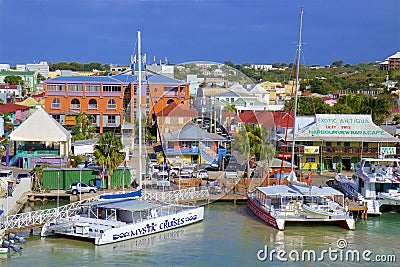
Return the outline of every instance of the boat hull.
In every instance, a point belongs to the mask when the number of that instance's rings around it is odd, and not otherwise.
[[[186,226],[203,220],[204,212],[204,207],[199,207],[194,209],[183,211],[175,214],[156,218],[149,220],[144,221],[146,222],[135,224],[131,224],[124,227],[111,229],[105,232],[100,236],[95,239],[95,245],[102,245],[131,239],[147,235],[161,232],[180,227]]]
[[[119,242],[165,231],[189,225],[203,220],[204,212],[204,207],[195,207],[190,209],[184,210],[173,214],[147,219],[137,223],[127,224],[121,227],[117,227],[106,230],[102,233],[98,232],[95,234],[78,234],[76,230],[72,231],[72,227],[64,230],[54,230],[51,224],[45,224],[42,229],[41,235],[42,237],[56,234],[61,235],[68,236],[72,238],[84,238],[94,240],[94,245],[102,245]],[[79,223],[79,216],[76,220],[71,218],[71,225]]]
[[[249,192],[247,195],[247,205],[249,208],[253,213],[255,215],[270,226],[279,230],[283,231],[284,229],[284,220],[278,220],[270,213],[260,208],[249,195]]]
[[[349,230],[355,230],[355,220],[352,218],[346,218],[338,220],[332,219],[331,218],[327,219],[320,218],[316,219],[311,219],[289,218],[285,219],[279,218],[274,217],[271,213],[266,211],[259,207],[259,206],[250,196],[250,192],[247,195],[247,205],[254,215],[255,215],[262,220],[272,227],[282,231],[284,230],[286,221],[295,222],[319,222],[317,221],[324,222],[332,222],[337,224],[337,225]]]

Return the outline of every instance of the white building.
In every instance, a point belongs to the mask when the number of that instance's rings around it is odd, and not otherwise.
[[[33,71],[42,75],[47,79],[49,76],[49,67],[47,63],[48,62],[41,62],[38,64],[34,63],[28,64],[25,65],[21,64],[16,65],[16,69],[19,71]]]

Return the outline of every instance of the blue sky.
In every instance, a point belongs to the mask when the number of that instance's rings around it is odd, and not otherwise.
[[[138,28],[142,34],[142,49],[149,61],[167,59],[172,63],[207,60],[217,62],[231,61],[238,64],[246,62],[261,64],[271,64],[275,62],[294,62],[298,37],[300,6],[304,7],[303,26],[303,44],[301,63],[308,65],[317,64],[322,65],[329,64],[336,60],[351,64],[382,60],[400,50],[400,0],[394,0],[216,0],[0,0],[0,63],[18,64],[42,61],[55,62],[63,61],[96,62],[125,65],[129,63],[130,54],[135,50]]]

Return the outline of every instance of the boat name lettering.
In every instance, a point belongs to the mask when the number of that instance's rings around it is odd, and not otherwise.
[[[151,233],[156,231],[155,226],[156,225],[150,225],[134,230],[125,232],[118,234],[114,234],[113,236],[113,240],[116,240],[124,238],[138,236]]]
[[[192,215],[194,216],[189,216],[185,218],[181,218],[170,221],[166,221],[160,224],[160,230],[162,230],[178,226],[185,223],[186,222],[192,221],[197,219],[197,215]]]

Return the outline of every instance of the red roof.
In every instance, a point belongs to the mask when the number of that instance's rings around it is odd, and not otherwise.
[[[272,112],[268,111],[257,111],[255,112],[251,110],[248,110],[243,112],[239,113],[239,120],[242,122],[256,124],[264,125],[267,129],[272,129],[274,126],[274,118]]]
[[[275,124],[277,126],[279,126],[283,128],[293,128],[294,122],[294,112],[289,112],[277,111],[273,113]]]
[[[17,90],[18,88],[18,86],[16,85],[2,84],[0,84],[0,89],[13,89]]]
[[[31,97],[37,100],[39,98],[43,98],[45,95],[44,91],[43,93],[42,91],[41,93],[33,95]]]
[[[0,104],[0,114],[11,113],[12,113],[18,110],[25,110],[29,109],[29,107],[21,105],[15,104]]]
[[[193,117],[198,117],[198,111],[194,110],[186,110],[181,108],[174,102],[170,104],[162,110],[155,115],[158,117],[172,116],[177,117],[190,117],[195,118]]]

